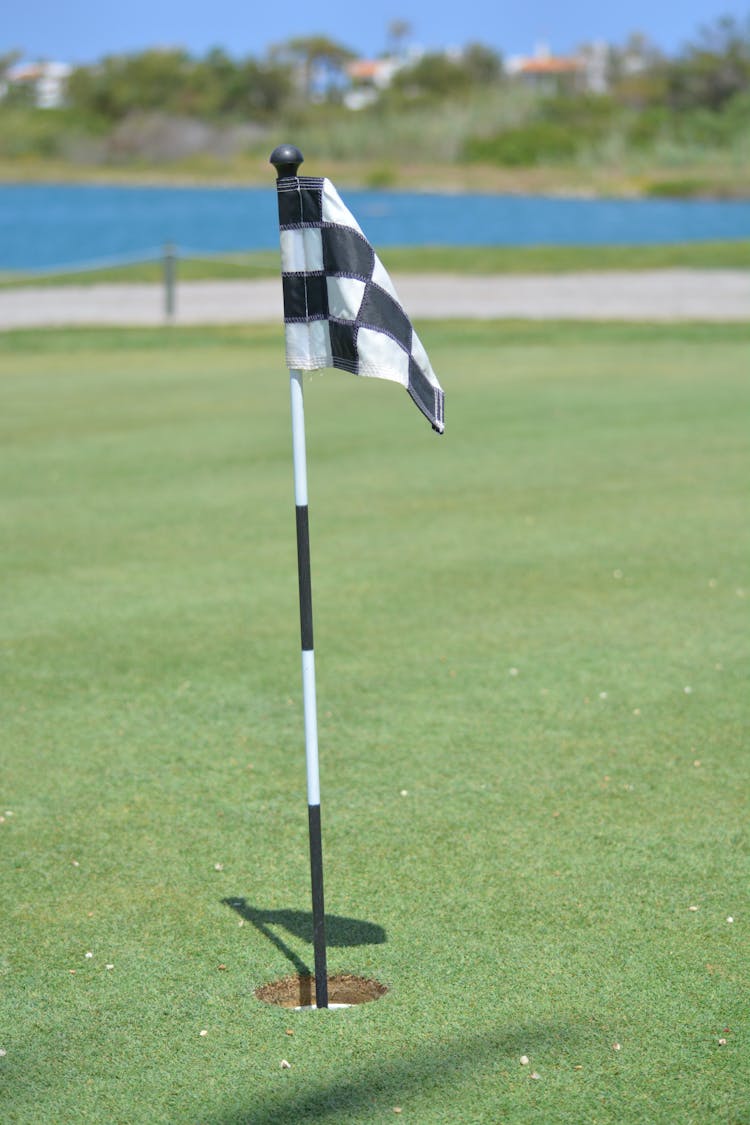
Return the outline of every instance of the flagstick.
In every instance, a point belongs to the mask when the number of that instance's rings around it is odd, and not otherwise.
[[[328,984],[326,958],[325,925],[317,725],[309,537],[306,455],[302,371],[290,369],[290,383],[299,588],[308,809],[313,920],[313,937],[316,989],[316,1007],[328,1008]],[[294,146],[286,144],[277,147],[271,155],[270,162],[276,169],[278,179],[296,175],[304,155]]]
[[[290,381],[299,590],[308,810],[313,922],[313,937],[317,1008],[328,1008],[328,985],[326,955],[318,748],[309,537],[306,453],[302,372],[290,368]],[[294,146],[285,144],[277,147],[271,155],[270,162],[276,169],[278,179],[296,175],[303,160],[302,153]]]
[[[305,430],[302,372],[292,369],[290,373],[291,404],[300,614],[306,762],[313,920],[313,936],[316,990],[316,1007],[328,1008],[323,875],[315,676],[309,537]]]

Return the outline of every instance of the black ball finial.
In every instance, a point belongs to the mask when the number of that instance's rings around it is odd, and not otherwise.
[[[277,169],[277,178],[292,177],[297,175],[298,169],[304,158],[300,150],[292,144],[283,144],[276,147],[272,153],[269,162]]]

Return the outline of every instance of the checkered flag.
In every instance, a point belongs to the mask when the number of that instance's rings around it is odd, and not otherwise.
[[[359,375],[377,377],[401,383],[438,433],[444,432],[444,396],[426,352],[401,305],[388,274],[357,223],[328,179],[283,174],[277,181],[280,230],[287,365],[293,369],[308,371],[332,366]]]

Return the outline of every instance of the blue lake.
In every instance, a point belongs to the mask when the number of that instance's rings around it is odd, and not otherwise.
[[[0,270],[39,269],[157,252],[164,242],[174,242],[180,250],[204,253],[275,248],[278,244],[275,188],[271,182],[267,188],[203,188],[82,186],[76,185],[0,185]],[[649,244],[720,239],[750,238],[750,201],[602,200],[350,190],[342,194],[374,246],[415,245]]]

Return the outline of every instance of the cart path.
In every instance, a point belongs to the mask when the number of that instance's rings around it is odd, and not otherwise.
[[[414,319],[470,318],[475,319],[562,319],[638,321],[750,321],[750,270],[675,270],[496,276],[396,275],[394,281],[405,308]],[[164,292],[159,284],[96,284],[84,286],[39,286],[0,290],[0,329],[73,325],[156,325],[164,322]],[[181,324],[282,323],[281,285],[276,279],[247,281],[193,281],[177,282],[175,323]]]

